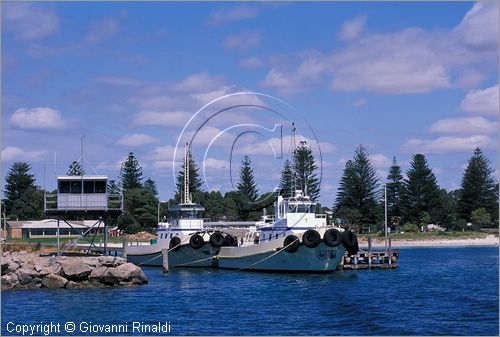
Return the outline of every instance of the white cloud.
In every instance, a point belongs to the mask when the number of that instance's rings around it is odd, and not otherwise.
[[[102,76],[95,78],[95,81],[102,83],[111,85],[130,86],[137,86],[141,85],[142,82],[138,80],[128,78],[112,76]]]
[[[207,22],[208,26],[220,26],[229,22],[233,22],[238,21],[252,19],[256,17],[258,13],[258,9],[256,7],[244,6],[237,6],[239,7],[226,8],[222,8],[211,12],[210,16]]]
[[[188,121],[192,114],[182,111],[171,111],[165,112],[145,110],[135,114],[133,122],[135,125],[144,126],[152,126],[175,127],[181,127],[185,125]]]
[[[199,72],[201,73],[196,73],[189,76],[173,86],[173,90],[185,93],[198,93],[208,91],[212,89],[223,85],[225,81],[223,76],[213,76],[206,72]]]
[[[59,18],[55,12],[38,3],[18,2],[4,2],[2,5],[2,26],[7,32],[11,32],[16,39],[30,41],[39,40],[47,37],[58,30],[59,22]]]
[[[494,1],[479,1],[474,3],[473,8],[466,14],[461,23],[457,26],[455,30],[462,38],[465,43],[475,48],[488,48],[490,47],[498,49],[499,28],[498,24],[499,20],[498,13],[498,2]]]
[[[409,140],[400,147],[402,152],[411,154],[415,153],[432,154],[430,153],[439,154],[461,152],[468,152],[472,151],[477,147],[484,149],[491,149],[496,147],[497,141],[486,135],[475,135],[467,137],[440,137],[434,140],[412,139]]]
[[[363,106],[367,104],[368,103],[367,100],[363,99],[358,99],[352,102],[353,107],[354,106]]]
[[[272,156],[279,155],[281,150],[284,157],[287,155],[288,148],[291,141],[291,136],[285,136],[280,139],[276,137],[271,138],[266,141],[256,142],[253,141],[236,148],[236,153],[244,155],[261,155]],[[333,143],[325,142],[319,142],[319,146],[322,154],[327,154],[335,152],[337,148]],[[301,141],[305,141],[309,144],[314,144],[315,141],[306,137],[301,137],[299,135],[296,141],[297,145]],[[317,150],[317,146],[312,146],[313,152]]]
[[[41,160],[43,156],[48,152],[44,150],[26,151],[17,147],[9,146],[1,150],[1,157],[2,161],[31,160]]]
[[[120,27],[118,19],[114,18],[106,18],[99,21],[93,22],[89,31],[84,38],[83,43],[88,44],[92,44],[99,43],[112,37],[116,35],[119,31]]]
[[[431,126],[431,131],[434,132],[446,133],[467,134],[486,134],[495,133],[498,129],[498,122],[494,121],[490,121],[482,117],[471,117],[467,118],[455,118],[443,119],[436,122]]]
[[[254,69],[262,67],[264,64],[264,62],[258,57],[249,57],[251,58],[247,58],[240,61],[240,66],[244,68],[250,69]]]
[[[373,154],[375,155],[370,155],[370,159],[375,168],[379,169],[383,169],[388,168],[392,165],[392,160],[390,159],[386,156],[382,154]]]
[[[483,79],[479,72],[471,73],[470,67],[480,68],[482,73],[495,72],[498,58],[498,18],[492,23],[491,17],[497,17],[498,8],[496,4],[486,6],[474,6],[465,17],[462,23],[451,29],[439,29],[429,30],[416,27],[411,27],[395,32],[367,33],[348,41],[345,47],[334,49],[327,53],[296,53],[292,61],[285,56],[287,62],[280,62],[271,69],[261,84],[264,88],[273,88],[285,95],[295,94],[326,81],[330,82],[330,88],[335,91],[352,91],[363,90],[390,95],[424,93],[439,89],[476,84]],[[481,41],[472,41],[464,36],[465,26],[476,34]],[[480,19],[469,20],[472,16],[485,19],[483,24]],[[299,73],[301,67],[308,68],[307,72]],[[482,42],[482,36],[489,36],[486,40]]]
[[[20,108],[14,111],[10,119],[10,124],[15,127],[28,130],[45,129],[61,129],[69,126],[69,122],[63,119],[59,111],[48,107],[39,107],[35,108]]]
[[[229,161],[225,160],[221,160],[214,158],[206,158],[206,160],[201,164],[207,169],[226,169],[230,167],[230,165]]]
[[[462,101],[460,105],[460,110],[465,112],[481,114],[488,115],[499,115],[499,88],[498,83],[497,85],[487,88],[483,90],[472,90],[467,93],[465,97]]]
[[[261,40],[261,36],[260,32],[255,31],[251,32],[244,32],[237,34],[230,35],[225,38],[223,42],[224,47],[232,49],[245,50],[255,48],[259,46]]]
[[[172,161],[174,158],[175,146],[165,145],[167,146],[156,146],[151,153],[148,154],[147,159],[154,161],[153,168],[159,168],[172,167]],[[169,164],[171,166],[168,166],[168,162]]]
[[[142,145],[158,143],[160,139],[144,134],[131,134],[133,135],[128,135],[124,136],[117,140],[116,144],[122,146],[127,146],[131,147],[142,146]]]
[[[283,72],[274,68],[270,70],[265,79],[261,82],[261,86],[265,88],[275,88],[283,95],[292,95],[297,93],[303,91],[313,84],[318,83],[320,80],[321,75],[323,75],[327,68],[326,62],[320,57],[314,57],[304,60],[292,73]]]
[[[361,16],[356,18],[349,21],[344,22],[344,23],[339,34],[339,38],[342,40],[346,41],[350,41],[356,39],[360,36],[364,29],[366,22],[367,17],[365,16]]]

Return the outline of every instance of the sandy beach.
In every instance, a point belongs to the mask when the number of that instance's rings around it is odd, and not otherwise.
[[[392,247],[396,248],[415,247],[446,247],[469,246],[499,246],[499,238],[492,235],[490,235],[484,238],[466,239],[441,239],[435,240],[431,239],[427,240],[392,240]],[[376,239],[372,241],[372,246],[375,248],[379,248],[384,247],[385,244],[383,239]],[[368,245],[367,241],[360,241],[359,244],[361,249],[366,249]]]

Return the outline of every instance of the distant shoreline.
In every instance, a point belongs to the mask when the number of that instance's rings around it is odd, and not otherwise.
[[[391,239],[391,246],[394,248],[421,247],[456,247],[479,246],[483,246],[498,247],[500,242],[499,238],[489,234],[487,237],[481,238],[459,239],[443,239],[411,240],[404,240]],[[377,249],[385,247],[385,243],[383,238],[377,238],[372,241],[372,247]],[[364,240],[359,242],[359,246],[363,249],[367,249],[368,245],[367,241]]]

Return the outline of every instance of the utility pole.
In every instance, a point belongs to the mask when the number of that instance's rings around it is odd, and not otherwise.
[[[385,249],[387,252],[388,244],[388,231],[387,206],[387,189],[388,188],[384,187],[384,191],[385,207]]]

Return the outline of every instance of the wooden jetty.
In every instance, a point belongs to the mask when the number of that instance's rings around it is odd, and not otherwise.
[[[392,249],[391,244],[391,239],[388,240],[388,244],[384,250],[378,251],[372,251],[371,238],[368,238],[368,250],[361,249],[355,254],[350,254],[346,252],[341,261],[337,269],[350,269],[354,270],[365,269],[391,269],[399,267],[397,263],[400,255],[399,249]]]

